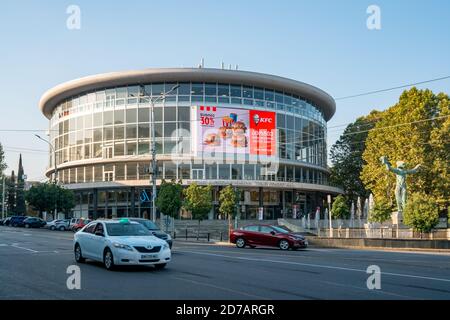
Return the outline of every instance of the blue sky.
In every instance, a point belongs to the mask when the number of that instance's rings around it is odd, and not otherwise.
[[[230,0],[224,1],[188,0],[68,1],[15,1],[2,1],[0,10],[0,90],[2,97],[0,104],[0,140],[6,150],[8,170],[17,170],[18,148],[46,150],[48,146],[37,140],[30,131],[13,132],[1,130],[45,130],[48,122],[38,109],[39,97],[48,89],[61,82],[96,73],[153,67],[195,67],[204,56],[206,67],[219,67],[221,61],[233,65],[238,64],[240,69],[268,73],[291,78],[312,84],[328,92],[335,98],[450,75],[450,1],[389,0],[293,1]],[[373,109],[383,110],[396,102],[402,90],[345,100],[337,101],[337,111],[329,126],[333,126],[349,123]],[[23,150],[25,172],[30,180],[41,180],[47,163],[47,155],[43,152]],[[381,30],[368,30],[366,26],[367,7],[374,4],[381,8]],[[81,8],[81,30],[68,30],[66,8],[73,3]],[[450,79],[418,87],[449,93]],[[329,144],[333,143],[344,127],[329,129]]]

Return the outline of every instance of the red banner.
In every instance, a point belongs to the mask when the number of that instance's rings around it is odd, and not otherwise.
[[[250,126],[250,154],[257,155],[265,155],[272,156],[276,155],[276,123],[275,112],[252,110],[250,110],[249,118]]]

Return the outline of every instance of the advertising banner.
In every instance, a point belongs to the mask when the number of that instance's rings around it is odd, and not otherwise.
[[[193,112],[192,116],[194,127],[192,131],[194,144],[196,148],[197,153],[209,153],[216,152],[220,153],[239,154],[261,155],[272,156],[276,155],[276,120],[274,112],[251,110],[226,108],[217,106],[198,106],[193,108]]]

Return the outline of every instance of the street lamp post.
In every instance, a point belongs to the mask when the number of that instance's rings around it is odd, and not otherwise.
[[[53,182],[56,186],[57,182],[57,175],[58,171],[56,157],[56,151],[54,147],[51,143],[51,142],[47,140],[36,134],[35,135],[36,137],[41,140],[45,142],[49,145],[51,150],[53,153],[54,171],[54,177]],[[55,198],[55,206],[54,219],[57,219],[57,201]]]
[[[166,97],[169,94],[176,90],[180,85],[176,85],[168,91],[164,92],[159,96],[154,99],[150,97],[151,117],[150,121],[152,128],[152,143],[151,152],[152,156],[151,165],[151,173],[152,195],[152,221],[156,223],[156,198],[157,194],[156,181],[157,166],[156,159],[156,135],[155,124],[154,107],[155,103],[159,101],[163,101]]]

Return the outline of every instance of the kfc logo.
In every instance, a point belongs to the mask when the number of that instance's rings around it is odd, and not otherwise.
[[[263,118],[259,116],[260,115],[256,113],[256,114],[253,115],[253,121],[255,125],[258,125],[260,123],[266,123],[271,124],[272,122],[272,118]]]

